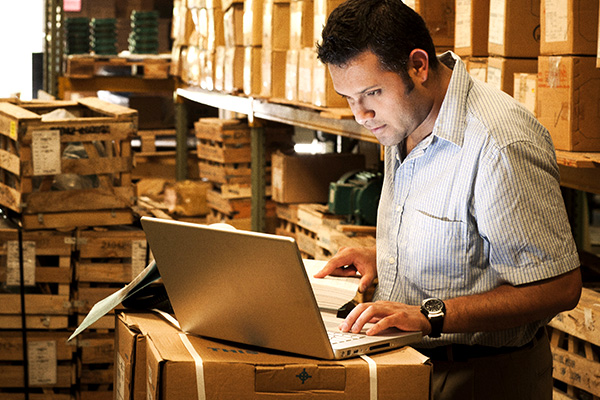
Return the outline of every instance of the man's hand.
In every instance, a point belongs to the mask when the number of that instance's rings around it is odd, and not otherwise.
[[[322,278],[328,275],[341,276],[353,276],[360,274],[361,278],[359,284],[358,291],[362,293],[370,286],[377,275],[376,262],[376,247],[342,247],[329,261],[323,268],[323,269],[314,275],[315,278]]]
[[[376,324],[365,332],[369,335],[375,335],[386,329],[394,327],[403,331],[420,331],[425,335],[429,334],[431,330],[430,324],[426,317],[421,313],[419,306],[411,306],[401,303],[386,301],[380,301],[371,303],[363,303],[359,304],[353,309],[340,326],[341,331],[359,333],[367,322]]]

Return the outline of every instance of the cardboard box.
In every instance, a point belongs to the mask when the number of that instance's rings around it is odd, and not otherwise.
[[[294,49],[290,49],[286,52],[285,75],[285,99],[289,101],[297,101],[298,97],[298,76],[299,50]]]
[[[243,19],[244,11],[243,4],[235,3],[223,14],[224,43],[226,47],[243,46],[244,41],[243,40],[244,33],[243,28]]]
[[[224,26],[224,20],[223,11],[219,8],[209,8],[207,18],[208,16],[207,37],[207,49],[214,52],[217,46],[225,45]]]
[[[409,0],[404,2],[418,13],[419,13],[425,22],[438,52],[441,52],[454,49],[455,5],[455,0]]]
[[[331,12],[338,6],[344,2],[344,0],[314,0],[313,35],[313,41],[311,45],[306,47],[314,47],[314,43],[320,43],[322,39],[322,31],[328,17]]]
[[[538,66],[537,109],[537,116],[539,120],[550,132],[556,149],[561,150],[591,152],[600,151],[600,115],[598,111],[598,99],[600,99],[600,70],[595,67],[595,57],[555,56],[540,56]]]
[[[262,46],[263,18],[263,0],[244,0],[243,29],[243,46]]]
[[[244,50],[243,83],[243,90],[245,95],[250,96],[260,96],[262,79],[261,68],[261,47],[245,47]]]
[[[299,55],[298,78],[298,100],[303,103],[312,103],[312,88],[313,90],[312,79],[313,66],[316,59],[316,52],[314,47],[300,49]]]
[[[224,92],[231,93],[242,91],[243,87],[243,77],[244,55],[244,47],[236,46],[236,47],[225,48],[224,63],[224,74],[223,72],[224,80]]]
[[[263,28],[262,47],[271,50],[288,50],[290,43],[290,0],[265,0],[263,7]]]
[[[590,0],[573,0],[557,1],[541,0],[541,29],[540,54],[545,55],[593,55],[597,54],[598,30],[598,19],[599,1]]]
[[[224,67],[226,47],[224,46],[218,46],[216,49],[214,59],[214,90],[219,91],[224,91]]]
[[[286,50],[268,50],[263,47],[261,50],[261,72],[262,78],[261,90],[260,94],[264,97],[284,99],[285,95],[285,69],[278,67],[285,64],[286,60]]]
[[[514,73],[514,82],[513,97],[522,104],[536,116],[537,75],[537,73]]]
[[[458,56],[467,56],[484,57],[488,56],[489,17],[489,0],[456,0],[455,34],[454,51]]]
[[[348,108],[347,100],[338,94],[334,89],[332,80],[327,67],[320,60],[316,59],[313,65],[313,88],[312,103],[317,106],[321,107],[340,108]]]
[[[117,312],[115,316],[116,320],[115,329],[114,393],[116,399],[129,400],[147,400],[146,368],[146,347],[150,332],[154,335],[176,335],[178,330],[165,322],[158,314],[145,312],[136,312],[129,310],[125,312]]]
[[[295,0],[290,2],[290,42],[289,49],[300,50],[301,48],[314,46],[314,5],[313,0]]]
[[[479,80],[483,82],[487,82],[487,69],[488,57],[469,57],[464,60],[467,70],[472,77]]]
[[[540,37],[539,31],[540,23],[540,0],[490,0],[489,35],[488,51],[490,55],[506,57],[527,58],[534,58],[539,55]]]
[[[537,59],[512,59],[500,57],[488,57],[487,82],[512,96],[513,94],[514,78],[514,74],[519,72],[532,73],[537,72],[538,63]]]
[[[294,154],[290,155],[279,152],[275,152],[272,157],[272,197],[274,201],[281,203],[324,203],[328,202],[329,186],[330,182],[335,182],[346,172],[357,170],[365,169],[365,155],[344,153],[313,154]]]

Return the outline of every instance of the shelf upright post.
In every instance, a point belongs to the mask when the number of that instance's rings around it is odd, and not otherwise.
[[[174,102],[175,110],[176,144],[176,168],[175,172],[177,181],[183,181],[187,179],[187,172],[188,150],[187,146],[188,130],[189,123],[188,118],[187,106],[182,98],[176,95],[175,96]]]
[[[264,125],[262,120],[254,118],[253,112],[248,113],[248,120],[251,130],[251,186],[252,190],[251,205],[251,227],[253,231],[262,232],[266,231],[266,158],[265,153],[266,153]]]

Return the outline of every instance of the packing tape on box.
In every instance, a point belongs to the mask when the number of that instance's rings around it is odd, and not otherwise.
[[[202,359],[190,342],[189,339],[185,333],[180,333],[179,336],[184,345],[188,351],[192,356],[194,360],[195,366],[197,388],[198,400],[206,400],[205,384],[204,380],[203,361]]]
[[[369,369],[369,374],[370,400],[378,400],[377,381],[377,366],[375,361],[371,358],[366,355],[361,355],[360,357],[367,362]]]

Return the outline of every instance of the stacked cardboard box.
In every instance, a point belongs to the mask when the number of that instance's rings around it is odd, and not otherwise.
[[[291,5],[296,2],[288,0],[265,0],[263,7],[264,18],[262,24],[263,31],[260,67],[260,96],[268,98],[283,99],[285,95],[285,68],[280,67],[285,64],[287,50],[290,48],[291,14]]]
[[[308,400],[334,397],[345,400],[368,398],[374,394],[381,398],[412,399],[428,399],[432,367],[425,357],[410,347],[372,355],[365,359],[357,358],[342,361],[320,360],[284,354],[237,344],[213,341],[202,337],[186,335],[156,314],[126,313],[118,314],[116,344],[117,342],[116,362],[119,367],[115,379],[116,397],[121,398],[168,400],[206,398],[233,399],[303,398]],[[202,368],[198,368],[200,359]]]
[[[571,0],[559,3],[542,0],[541,53],[539,57],[537,91],[537,116],[550,132],[555,146],[558,150],[579,151],[600,151],[600,132],[598,128],[600,117],[597,111],[597,105],[600,94],[600,70],[596,68],[596,57],[598,33],[598,2],[590,2],[582,0]]]

